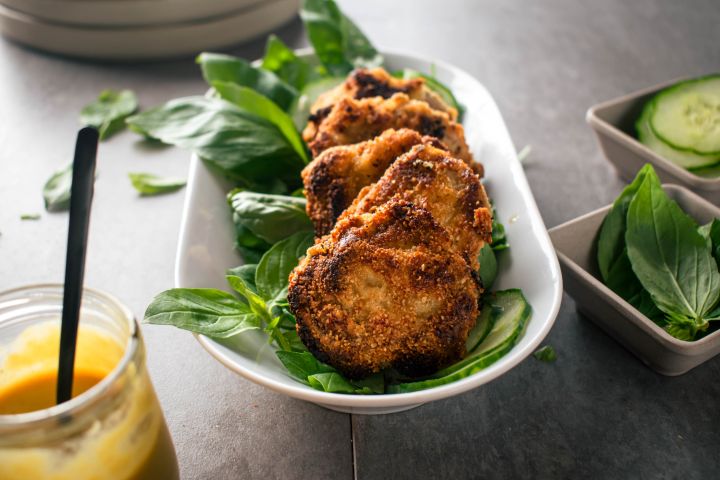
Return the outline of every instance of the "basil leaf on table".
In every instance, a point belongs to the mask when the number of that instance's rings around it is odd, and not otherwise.
[[[132,91],[128,90],[116,91],[107,89],[101,92],[97,100],[83,107],[80,113],[80,121],[82,124],[92,126],[98,129],[100,140],[104,140],[113,134],[121,130],[125,127],[125,119],[136,111],[138,107],[138,103],[136,95]]]
[[[259,238],[271,244],[275,243],[297,232],[303,231],[312,232],[313,226],[305,211],[306,203],[305,198],[277,195],[263,194],[247,191],[240,191],[230,196],[230,202],[234,213],[233,218],[234,222],[243,226]]]
[[[250,88],[260,93],[272,101],[283,110],[287,110],[294,102],[298,94],[296,89],[281,79],[271,71],[253,66],[245,60],[229,55],[203,52],[197,57],[196,62],[200,65],[204,79],[210,85],[216,82],[226,82]]]
[[[707,316],[718,302],[720,295],[720,273],[706,240],[699,232],[696,222],[681,210],[678,204],[670,199],[658,183],[648,176],[639,188],[628,209],[626,239],[628,256],[635,272],[643,286],[650,294],[656,306],[667,315],[667,321],[698,332],[707,329]]]
[[[241,302],[229,293],[213,289],[200,289],[178,288],[165,291],[156,296],[146,310],[144,317],[144,323],[164,325],[170,325],[197,333],[218,338],[226,338],[248,330],[260,328],[259,318],[250,310],[247,304]]]
[[[375,67],[381,65],[383,61],[382,57],[356,25],[341,12],[333,0],[304,0],[300,11],[300,15],[304,23],[310,41],[320,62],[331,75],[344,76],[354,68],[359,67]]]
[[[174,192],[182,188],[186,185],[186,181],[183,179],[166,177],[162,177],[147,173],[128,173],[128,175],[134,188],[141,194],[145,196]]]
[[[272,72],[282,80],[292,86],[298,91],[302,90],[305,85],[316,76],[312,67],[308,62],[296,56],[293,50],[284,44],[275,34],[269,36],[261,66],[265,70]]]
[[[59,211],[69,209],[72,180],[72,162],[63,168],[53,173],[43,187],[43,195],[45,207],[47,211]]]
[[[304,143],[293,123],[291,117],[266,97],[249,88],[226,82],[213,82],[212,86],[219,94],[224,99],[235,105],[241,109],[265,119],[275,125],[283,134],[288,143],[293,147],[305,164],[309,163],[309,157]]]
[[[446,104],[455,108],[458,112],[458,118],[461,120],[465,110],[464,106],[458,102],[450,89],[439,81],[433,76],[424,74],[412,69],[407,68],[399,71],[393,72],[393,76],[404,79],[423,78],[428,88],[440,96]]]
[[[211,167],[231,179],[249,186],[262,182],[281,180],[292,190],[300,184],[300,172],[304,165],[303,160],[276,126],[260,117],[241,110],[227,101],[196,96],[172,100],[158,107],[128,118],[127,122],[131,129],[147,137],[156,139],[168,144],[191,149]]]
[[[276,303],[286,298],[288,285],[288,278],[291,272],[298,264],[301,257],[305,255],[308,248],[313,244],[314,236],[312,232],[298,232],[277,243],[263,256],[258,265],[255,281],[258,293],[270,303]]]

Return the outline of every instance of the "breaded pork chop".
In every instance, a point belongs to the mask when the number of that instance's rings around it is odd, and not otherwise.
[[[311,107],[308,128],[315,129],[327,115],[334,104],[345,98],[357,99],[377,97],[389,98],[396,93],[403,93],[412,99],[426,102],[433,109],[447,113],[451,120],[457,120],[458,113],[456,109],[446,104],[440,96],[427,87],[425,80],[421,78],[404,79],[392,77],[384,68],[376,68],[372,69],[355,69],[344,82],[335,88],[320,95]]]
[[[308,144],[314,157],[329,148],[340,145],[350,145],[374,138],[387,129],[409,128],[422,134],[438,138],[456,158],[460,158],[469,164],[473,164],[473,158],[466,144],[463,127],[451,119],[446,113],[434,110],[425,102],[410,99],[406,94],[398,93],[387,99],[376,97],[357,100],[348,98],[343,99],[334,105],[326,117],[314,132],[306,128],[302,136]]]
[[[449,243],[466,261],[476,271],[478,267],[478,253],[485,243],[491,242],[492,222],[492,210],[484,188],[478,176],[463,162],[452,157],[447,151],[426,144],[413,146],[409,152],[397,159],[386,171],[378,182],[363,189],[351,206],[347,208],[340,218],[371,212],[394,197],[410,202],[428,211],[438,223],[449,232]]]
[[[305,345],[318,359],[335,367],[349,378],[356,379],[391,367],[410,377],[429,374],[461,358],[465,353],[465,344],[469,331],[474,325],[478,310],[479,289],[474,273],[460,255],[444,247],[450,242],[447,231],[438,224],[427,211],[408,202],[392,200],[370,213],[349,216],[340,221],[330,234],[314,245],[290,276],[288,299],[291,311],[296,317],[298,334]]]
[[[442,146],[438,140],[432,137],[422,136],[414,130],[404,129],[397,130],[389,129],[374,139],[355,144],[333,147],[324,151],[303,169],[302,175],[307,203],[307,212],[314,225],[316,236],[320,237],[330,232],[341,213],[352,203],[362,188],[375,182],[384,174],[389,165],[415,145],[424,144]]]

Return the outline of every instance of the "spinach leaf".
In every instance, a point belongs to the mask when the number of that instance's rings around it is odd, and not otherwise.
[[[128,175],[134,188],[142,195],[146,196],[167,193],[177,191],[186,185],[186,181],[182,179],[156,176],[156,175],[145,173],[128,173]]]
[[[46,211],[60,211],[69,209],[71,192],[72,178],[72,162],[63,168],[53,173],[51,177],[48,179],[43,188],[43,195]]]
[[[258,92],[272,101],[283,110],[287,110],[293,103],[298,95],[298,91],[269,70],[254,67],[245,60],[229,55],[203,52],[197,57],[196,61],[201,67],[203,76],[207,83],[212,86],[216,82],[225,82],[247,87]]]
[[[271,244],[275,243],[297,232],[313,232],[313,226],[305,211],[306,200],[302,198],[287,196],[263,194],[247,191],[240,191],[233,194],[229,199],[234,213],[233,218],[234,222],[244,227],[257,237]]]
[[[447,105],[455,108],[458,112],[458,118],[461,122],[465,110],[464,106],[458,102],[450,89],[439,81],[433,76],[424,74],[412,69],[407,68],[402,70],[394,72],[392,75],[398,78],[407,79],[420,78],[424,79],[428,88],[439,95]]]
[[[138,103],[136,95],[132,91],[128,90],[116,91],[107,89],[101,92],[97,100],[83,107],[80,113],[80,122],[85,125],[92,126],[98,129],[99,133],[99,139],[103,140],[121,130],[125,127],[125,119],[136,111],[138,107]]]
[[[263,256],[258,265],[255,282],[259,294],[271,304],[276,304],[286,298],[288,285],[288,277],[291,272],[298,264],[301,257],[305,255],[307,250],[313,243],[314,235],[310,232],[298,232],[277,243]]]
[[[304,0],[300,11],[300,15],[305,25],[309,39],[319,60],[331,75],[343,76],[356,67],[373,67],[381,65],[383,61],[382,57],[356,25],[341,12],[333,0]]]
[[[294,52],[281,41],[275,34],[269,36],[266,46],[265,53],[262,62],[262,68],[274,73],[281,79],[299,91],[303,89],[305,85],[316,77],[315,73],[311,65],[304,60],[296,56]]]
[[[647,164],[640,170],[632,183],[625,188],[615,202],[602,223],[597,240],[598,264],[602,279],[607,283],[610,270],[622,255],[625,248],[625,238],[627,214],[630,202],[634,197],[646,177],[649,176],[651,182],[661,185],[651,165]]]
[[[249,186],[280,179],[293,189],[300,185],[299,175],[304,163],[276,126],[261,118],[241,110],[224,100],[201,97],[188,97],[172,100],[163,105],[126,119],[130,128],[143,135],[177,146],[191,149],[210,166],[230,178]]]
[[[672,325],[690,326],[692,334],[707,329],[707,317],[720,298],[720,275],[717,264],[712,256],[706,240],[698,231],[697,224],[673,201],[667,196],[658,183],[649,175],[640,186],[628,209],[626,239],[628,256],[635,272],[642,285],[650,294],[656,306],[667,315],[666,320]]]
[[[165,291],[156,296],[146,310],[144,317],[144,322],[152,324],[170,325],[197,333],[218,338],[226,338],[247,330],[256,329],[260,327],[259,319],[252,312],[249,307],[228,293],[213,289],[196,289],[178,288]]]
[[[309,157],[304,143],[294,125],[291,117],[266,97],[249,88],[226,82],[213,82],[212,85],[222,98],[239,107],[239,108],[264,119],[275,125],[283,134],[288,143],[293,147],[305,165],[309,162]]]
[[[483,287],[486,291],[490,289],[496,278],[498,269],[497,260],[491,245],[486,243],[481,249],[478,256],[479,264],[479,273]]]

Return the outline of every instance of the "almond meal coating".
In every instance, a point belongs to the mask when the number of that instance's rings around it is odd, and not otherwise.
[[[350,145],[374,138],[387,129],[409,128],[422,134],[438,138],[455,157],[474,165],[473,159],[466,142],[463,127],[451,119],[448,114],[431,108],[426,102],[411,99],[405,93],[396,93],[390,98],[375,97],[356,100],[349,98],[345,98],[334,104],[328,114],[316,129],[306,128],[302,138],[307,142],[314,157],[331,147],[342,145]]]
[[[291,311],[296,317],[298,334],[305,345],[318,359],[333,366],[349,378],[358,379],[387,368],[394,368],[408,376],[426,375],[458,360],[465,354],[465,342],[478,314],[480,289],[475,275],[461,256],[445,247],[450,241],[447,231],[435,222],[428,212],[408,202],[392,200],[370,213],[348,216],[340,221],[330,234],[314,245],[290,276],[288,299]]]
[[[385,172],[389,165],[415,145],[424,144],[442,146],[438,140],[432,137],[422,136],[414,130],[404,129],[397,130],[389,129],[374,139],[351,145],[336,146],[326,150],[305,167],[302,174],[307,205],[306,210],[315,227],[316,236],[320,237],[329,233],[340,215],[353,201],[364,187],[377,181]]]
[[[447,151],[426,144],[413,146],[410,151],[399,158],[389,167],[377,183],[364,188],[353,203],[340,218],[370,212],[393,198],[399,198],[412,203],[428,211],[438,223],[448,231],[452,248],[463,257],[474,270],[478,269],[478,255],[481,248],[492,240],[492,210],[484,188],[478,176],[463,162],[452,157]]]
[[[324,120],[333,105],[345,98],[357,99],[377,97],[389,98],[396,93],[403,93],[412,99],[426,102],[433,109],[447,113],[452,120],[457,120],[458,113],[456,109],[446,104],[442,97],[427,87],[424,78],[405,79],[393,77],[383,68],[366,69],[360,68],[351,72],[346,80],[335,88],[320,95],[310,109],[309,128],[314,130]]]

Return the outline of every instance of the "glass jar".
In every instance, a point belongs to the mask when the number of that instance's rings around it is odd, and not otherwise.
[[[145,350],[139,327],[128,308],[111,296],[93,289],[85,289],[83,294],[75,369],[100,368],[105,362],[107,375],[86,391],[64,403],[28,413],[0,414],[0,480],[21,479],[175,479],[179,477],[175,451],[157,398],[149,378],[146,366]],[[62,285],[38,285],[20,288],[0,293],[0,385],[14,380],[12,376],[45,369],[53,362],[53,387],[56,374],[63,289]]]

